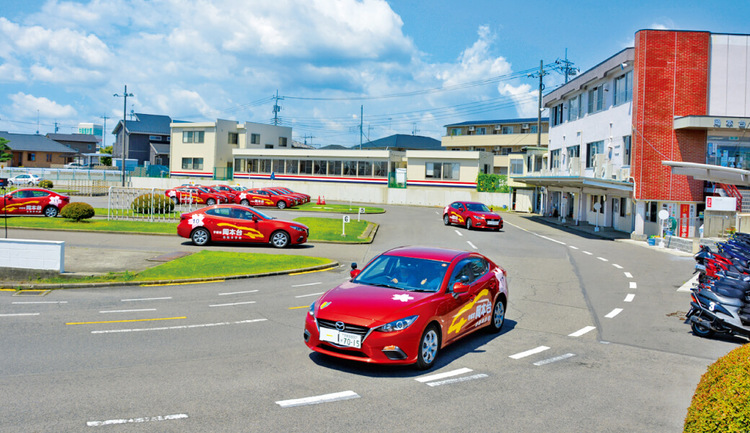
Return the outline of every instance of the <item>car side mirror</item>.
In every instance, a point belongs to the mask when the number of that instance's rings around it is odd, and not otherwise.
[[[350,276],[352,279],[356,277],[361,271],[361,270],[357,268],[357,263],[355,262],[354,261],[351,265]]]
[[[253,222],[256,222],[257,223],[259,219],[257,215],[253,214],[252,218]]]

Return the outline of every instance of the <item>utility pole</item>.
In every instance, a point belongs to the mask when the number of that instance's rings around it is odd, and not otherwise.
[[[283,97],[279,97],[278,93],[278,89],[275,96],[271,96],[273,97],[275,101],[273,109],[274,117],[274,126],[278,126],[278,114],[281,110],[281,108],[278,104],[279,100],[284,100],[284,98]]]
[[[124,93],[121,95],[116,93],[112,96],[117,97],[124,97],[123,108],[123,117],[122,140],[122,186],[125,187],[125,166],[126,158],[127,136],[126,124],[127,118],[127,96],[134,96],[131,92],[130,95],[127,91],[127,84],[124,87]]]
[[[535,78],[539,78],[538,93],[538,99],[537,122],[537,147],[541,147],[541,124],[542,102],[542,92],[544,88],[543,77],[548,74],[544,69],[543,60],[540,60],[540,68],[538,72],[532,74],[528,74],[528,77]]]
[[[363,139],[363,105],[361,105],[360,125],[360,147],[359,145],[360,150],[362,149]]]

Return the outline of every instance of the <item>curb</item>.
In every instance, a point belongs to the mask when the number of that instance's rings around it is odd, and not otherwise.
[[[25,283],[13,284],[11,288],[16,288],[18,291],[29,290],[77,289],[82,288],[113,287],[122,286],[132,286],[182,284],[206,282],[214,281],[219,282],[227,280],[245,279],[310,272],[329,270],[340,266],[340,262],[333,261],[330,263],[311,267],[256,274],[235,275],[222,277],[179,279],[119,282],[81,283],[65,283],[43,284]],[[0,283],[0,288],[8,288],[8,283]]]

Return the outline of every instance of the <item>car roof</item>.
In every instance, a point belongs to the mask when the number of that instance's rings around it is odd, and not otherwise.
[[[387,255],[407,257],[420,258],[440,261],[449,262],[460,256],[471,254],[465,251],[452,249],[432,247],[416,246],[401,246],[387,251],[383,254]]]

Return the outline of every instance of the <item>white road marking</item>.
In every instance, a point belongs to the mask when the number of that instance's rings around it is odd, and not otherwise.
[[[695,274],[693,277],[680,287],[677,291],[680,292],[690,292],[692,287],[696,284],[700,275],[701,274]]]
[[[604,262],[608,262],[608,259],[602,257],[598,257],[596,258]]]
[[[460,231],[456,230],[455,229],[456,234],[457,234],[462,237],[463,235]]]
[[[6,314],[0,314],[0,317],[7,317],[26,316],[37,316],[41,314],[39,313],[10,313]]]
[[[250,291],[231,292],[223,293],[219,293],[218,296],[234,295],[241,294],[255,293],[259,291],[257,290],[248,290]]]
[[[550,349],[550,347],[544,346],[539,346],[539,347],[509,356],[510,358],[518,360],[519,359],[532,355],[542,352],[546,350]]]
[[[623,269],[623,267],[617,264],[612,263],[614,264],[611,265],[618,269]]]
[[[120,310],[106,310],[100,311],[98,312],[104,314],[109,313],[124,313],[139,312],[152,311],[156,311],[156,309],[151,308],[153,309],[140,309]]]
[[[243,302],[230,303],[222,304],[217,304],[209,305],[209,307],[216,307],[235,306],[240,305],[253,304],[257,302],[255,301],[247,301]]]
[[[318,404],[360,398],[358,394],[353,391],[346,391],[342,392],[328,394],[317,396],[296,399],[277,401],[275,403],[283,408],[300,406]]]
[[[13,302],[11,303],[17,305],[26,304],[66,304],[69,302],[67,301],[21,301],[17,302]]]
[[[628,294],[624,300],[624,302],[632,302],[635,296],[635,294]]]
[[[93,334],[124,333],[134,332],[155,331],[171,330],[184,329],[203,328],[236,324],[241,324],[261,322],[268,320],[264,318],[265,319],[256,319],[232,322],[226,322],[203,324],[173,326],[167,327],[151,328],[129,329],[108,330],[96,331],[90,332]]]
[[[477,248],[471,241],[467,241],[467,242],[469,245],[470,246],[474,249],[476,250]]]
[[[578,247],[570,245],[569,247],[572,249],[576,250],[580,249]]]
[[[446,372],[434,374],[432,375],[415,378],[415,380],[422,383],[427,382],[438,380],[463,374],[468,373],[474,370],[467,368],[462,368],[460,369],[454,370]]]
[[[127,299],[122,299],[121,302],[130,302],[143,301],[162,300],[169,300],[173,298],[171,297],[161,297],[159,298],[147,298]]]
[[[632,289],[637,289],[637,283],[635,282],[630,282],[629,284],[629,288]]]
[[[570,337],[579,337],[597,328],[593,326],[587,326],[575,332],[568,335]]]
[[[319,293],[315,293],[302,295],[295,296],[295,298],[301,298],[305,297],[318,296],[323,294],[325,292],[317,292]]]
[[[631,278],[632,279],[633,277],[631,273],[629,272],[624,272],[624,274],[627,278]]]
[[[613,318],[623,311],[623,309],[619,308],[615,308],[609,313],[604,317],[607,318]]]
[[[538,366],[540,366],[556,362],[576,356],[576,355],[572,353],[568,353],[563,355],[562,355],[544,360],[533,363],[533,365]]]
[[[583,253],[589,255],[594,255],[590,252],[586,251],[582,251]]]
[[[124,419],[116,419],[101,421],[88,421],[87,426],[93,427],[97,427],[101,426],[131,423],[139,423],[159,421],[164,421],[184,419],[188,418],[188,414],[174,414],[172,415],[160,416]]]
[[[549,237],[537,234],[534,234],[537,236],[544,239],[557,243],[562,245],[566,245],[566,243],[550,238]]]
[[[308,286],[319,285],[323,283],[321,282],[315,282],[311,283],[302,284],[294,285],[290,286],[295,288],[298,287],[304,287]]]
[[[466,381],[479,379],[488,377],[487,374],[480,373],[475,375],[458,378],[448,379],[440,381],[425,383],[428,385],[433,387],[438,386],[449,384],[457,383]]]

